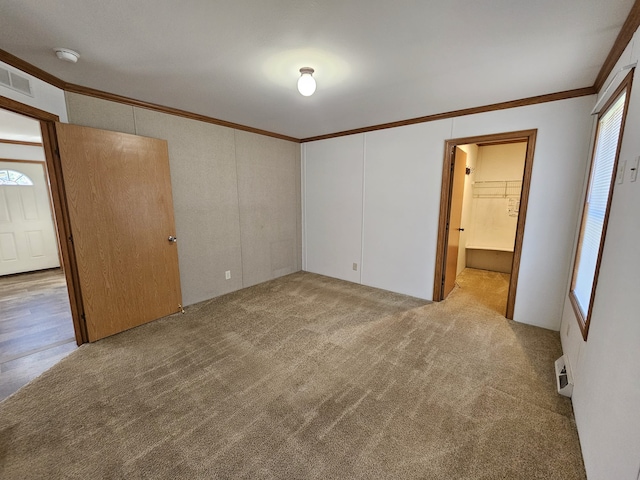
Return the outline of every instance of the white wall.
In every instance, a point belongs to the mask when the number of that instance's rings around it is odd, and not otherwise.
[[[42,146],[31,146],[0,143],[0,158],[4,159],[23,160],[30,160],[45,161],[44,150]]]
[[[30,106],[58,115],[61,122],[67,122],[67,113],[64,95],[62,90],[27,74],[8,65],[0,61],[0,66],[30,79],[33,96],[29,96],[0,85],[0,95]],[[16,160],[34,160],[45,161],[45,159],[43,147],[37,146],[13,145],[0,143],[0,158]],[[48,248],[57,251],[57,239],[53,238],[53,243],[50,243]]]
[[[624,183],[615,185],[608,228],[594,303],[588,340],[584,343],[571,304],[566,296],[561,332],[564,353],[568,357],[574,376],[573,406],[587,472],[589,480],[636,480],[640,467],[640,317],[637,299],[640,282],[640,180],[632,184],[629,180],[631,161],[640,156],[640,88],[637,77],[632,89],[620,155],[620,162],[628,161]],[[626,49],[613,72],[639,59],[638,47],[632,45],[640,45],[640,35],[637,31],[633,40]],[[575,236],[577,240],[579,214],[573,220]],[[623,73],[615,82],[625,78]]]
[[[305,239],[303,269],[312,272],[359,283],[362,254],[362,214],[364,147],[364,135],[354,135],[330,140],[314,142],[303,146],[304,217],[306,221],[303,226]],[[357,263],[357,271],[353,270],[353,263]]]
[[[435,267],[435,257],[429,253],[435,250],[435,242],[437,235],[437,223],[422,222],[423,218],[437,217],[439,212],[439,193],[444,151],[444,142],[434,150],[431,145],[440,143],[439,139],[450,131],[450,121],[439,121],[424,129],[421,124],[398,129],[377,131],[366,134],[364,222],[362,280],[363,284],[424,298],[432,293],[423,290],[429,283]],[[431,155],[424,155],[428,150]]]
[[[478,153],[478,157],[476,181],[507,180],[521,180],[523,176],[525,156],[526,156],[526,143],[514,143],[510,144],[487,145],[479,147]]]
[[[516,194],[509,197],[476,196],[472,198],[472,207],[470,229],[467,246],[508,251],[513,251],[518,218],[517,214],[512,217],[509,213],[509,200],[519,200],[520,190]],[[474,182],[522,180],[526,153],[526,142],[517,144],[508,144],[484,146],[479,148]],[[489,192],[496,191],[492,188]]]
[[[30,78],[33,96],[29,96],[24,94],[0,85],[0,95],[30,106],[52,113],[59,116],[61,122],[67,123],[67,113],[65,101],[64,91],[23,72],[3,62],[0,62],[1,67],[17,73],[24,77]]]
[[[305,144],[303,150],[305,165],[304,181],[306,270],[312,271],[427,299],[432,298],[444,141],[450,139],[538,128],[538,133],[514,320],[553,329],[559,330],[583,177],[589,157],[588,149],[591,120],[589,114],[596,98],[591,96],[467,116]],[[347,273],[360,249],[363,253],[362,277]],[[364,218],[364,230],[359,227],[360,220]],[[359,194],[364,189],[364,204]]]

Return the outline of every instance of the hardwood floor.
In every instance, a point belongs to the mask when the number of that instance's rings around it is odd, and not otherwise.
[[[0,277],[0,402],[77,348],[74,333],[64,275],[60,268],[10,276]]]

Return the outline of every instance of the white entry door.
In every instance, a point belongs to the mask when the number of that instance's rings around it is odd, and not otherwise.
[[[0,161],[0,275],[5,275],[59,267],[58,247],[52,215],[48,185],[43,163],[33,163]]]

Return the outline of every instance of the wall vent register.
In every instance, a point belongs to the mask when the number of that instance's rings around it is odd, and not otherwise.
[[[18,74],[14,72],[8,70],[0,66],[0,84],[6,87],[29,96],[33,97],[33,94],[30,81],[27,77]]]

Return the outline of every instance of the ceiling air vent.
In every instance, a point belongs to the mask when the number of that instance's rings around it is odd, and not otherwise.
[[[31,96],[33,96],[31,88],[30,81],[28,78],[0,67],[0,84],[7,87],[24,94]]]

